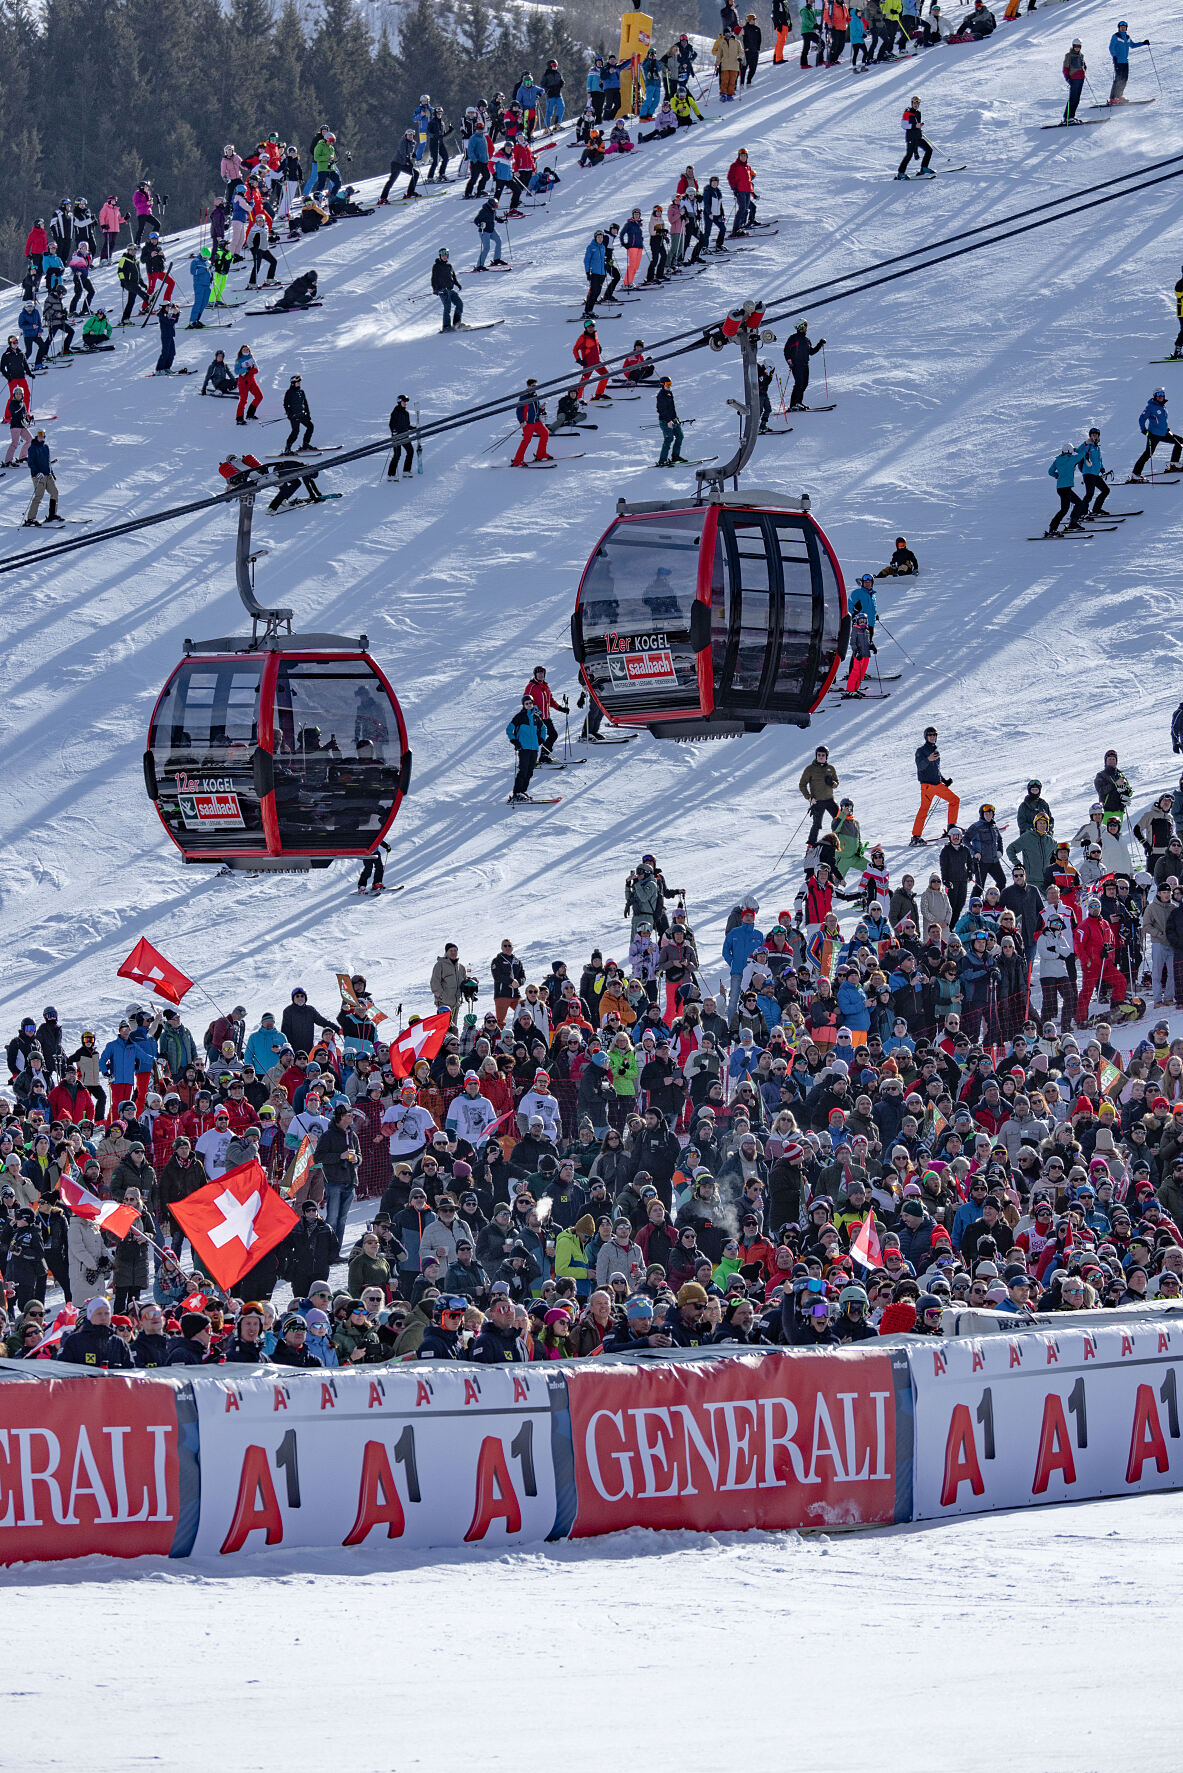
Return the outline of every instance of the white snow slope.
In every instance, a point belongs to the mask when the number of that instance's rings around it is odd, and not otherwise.
[[[508,1556],[475,1550],[416,1559],[358,1549],[325,1557],[260,1554],[228,1574],[154,1562],[130,1570],[99,1559],[80,1567],[11,1572],[0,1584],[10,1630],[1,1768],[90,1773],[227,1764],[245,1773],[328,1764],[358,1773],[506,1773],[559,1764],[575,1773],[637,1768],[801,1769],[801,1773],[987,1773],[1014,1763],[1046,1773],[1177,1773],[1176,1644],[1183,1619],[1178,1578],[1181,1498],[1162,1494],[849,1536],[629,1534]],[[67,1666],[69,1705],[59,1704]]]
[[[1058,812],[1083,815],[1105,743],[1118,743],[1141,791],[1172,777],[1168,717],[1177,699],[1178,488],[1116,490],[1112,503],[1147,514],[1089,542],[1034,545],[1056,501],[1045,468],[1062,443],[1100,422],[1108,462],[1128,473],[1141,406],[1174,366],[1149,366],[1171,348],[1181,186],[1176,182],[820,312],[835,412],[797,418],[791,438],[762,441],[747,482],[809,495],[850,576],[882,564],[898,531],[919,551],[921,579],[883,590],[881,612],[916,668],[881,634],[881,669],[905,671],[889,701],[825,712],[808,735],[791,728],[720,744],[681,747],[644,738],[554,779],[561,807],[508,810],[511,753],[502,729],[536,660],[560,690],[573,686],[567,627],[580,571],[620,496],[669,497],[683,482],[657,472],[651,398],[601,411],[583,463],[538,476],[494,470],[492,423],[427,445],[425,477],[388,488],[379,458],[334,475],[331,507],[257,522],[262,598],[294,605],[302,626],[369,635],[403,702],[416,764],[387,876],[409,889],[381,908],[352,898],[352,864],[302,877],[224,880],[181,864],[144,795],[139,760],[153,701],[188,637],[244,631],[233,583],[233,513],[223,509],[0,580],[4,642],[1,1024],[53,1000],[71,1032],[128,1000],[114,968],[144,934],[224,1000],[280,1007],[296,978],[327,1008],[337,967],[364,969],[379,1004],[425,1008],[427,972],[448,935],[482,972],[506,932],[532,967],[623,942],[621,877],[647,847],[683,882],[705,954],[716,952],[736,890],[754,887],[773,911],[798,879],[801,841],[773,868],[802,811],[795,780],[814,743],[828,741],[869,837],[905,844],[915,796],[912,752],[929,720],[968,809],[987,793],[1006,808],[1034,768]],[[1103,95],[1112,8],[1068,0],[1000,28],[988,45],[942,48],[864,76],[763,67],[755,89],[704,129],[587,172],[560,149],[561,186],[548,212],[512,227],[523,274],[463,278],[477,234],[458,191],[342,226],[287,253],[290,275],[315,262],[327,297],[323,310],[180,337],[179,361],[204,367],[216,345],[253,344],[272,416],[292,372],[301,370],[324,444],[381,437],[396,394],[407,391],[430,418],[570,366],[591,229],[668,198],[687,159],[703,180],[746,144],[779,236],[602,324],[612,349],[710,320],[747,295],[799,287],[1180,150],[1183,61],[1161,0],[1132,22],[1151,39],[1167,96],[1091,129],[1040,132],[1064,102],[1059,60],[1078,32]],[[217,490],[216,461],[244,442],[230,403],[198,399],[196,378],[144,384],[157,350],[153,328],[119,333],[120,351],[39,380],[67,512],[113,522]],[[699,352],[672,367],[694,455],[731,451],[738,358]],[[971,171],[906,186],[894,183],[903,104],[917,90],[933,140]],[[441,341],[426,273],[444,242],[462,274],[470,319],[506,316],[507,326]],[[44,539],[16,528],[29,488],[24,471],[0,480],[7,555]],[[1158,92],[1146,51],[1135,52],[1131,97]],[[282,442],[279,426],[244,434],[255,447]],[[180,294],[187,289],[187,246],[177,245]]]

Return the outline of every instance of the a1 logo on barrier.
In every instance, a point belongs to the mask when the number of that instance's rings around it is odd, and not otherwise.
[[[1178,1326],[1144,1320],[1134,1323],[1020,1332],[1013,1335],[911,1346],[908,1351],[916,1400],[914,1489],[916,1519],[1043,1503],[1177,1487],[1183,1480],[1183,1441],[1180,1434],[1178,1367],[1183,1357],[1183,1334]]]
[[[410,1547],[541,1542],[552,1532],[556,1514],[550,1389],[544,1372],[522,1367],[452,1369],[427,1366],[255,1375],[238,1380],[219,1373],[196,1382],[202,1461],[202,1514],[194,1553],[227,1555],[272,1546],[354,1545],[394,1541]]]

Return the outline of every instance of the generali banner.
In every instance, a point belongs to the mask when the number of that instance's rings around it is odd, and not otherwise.
[[[572,1536],[599,1534],[634,1526],[705,1530],[824,1527],[881,1524],[910,1518],[910,1437],[897,1431],[901,1400],[906,1429],[911,1417],[906,1361],[899,1350],[864,1351],[798,1351],[686,1363],[621,1367],[591,1365],[566,1369],[577,1506]]]

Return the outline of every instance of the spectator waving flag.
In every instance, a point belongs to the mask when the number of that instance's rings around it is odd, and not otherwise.
[[[118,971],[118,976],[130,979],[177,1005],[195,983],[170,962],[145,939],[141,938]]]
[[[64,1337],[76,1327],[79,1314],[77,1309],[71,1305],[65,1305],[59,1310],[46,1334],[33,1350],[31,1358],[42,1359],[51,1359],[55,1357],[57,1349]]]
[[[851,1256],[868,1268],[877,1268],[881,1266],[882,1258],[881,1247],[872,1209],[868,1213],[857,1234],[850,1244]]]
[[[102,1229],[120,1240],[124,1239],[140,1217],[140,1211],[137,1207],[100,1199],[70,1176],[61,1174],[58,1185],[61,1198],[75,1215],[95,1223]]]
[[[181,1226],[204,1267],[222,1289],[228,1292],[240,1278],[288,1235],[300,1218],[269,1185],[257,1159],[234,1168],[181,1201],[170,1203],[170,1216]]]
[[[408,1077],[414,1064],[420,1058],[432,1059],[436,1057],[451,1026],[451,1014],[447,1010],[413,1023],[390,1043],[390,1064],[395,1076]]]

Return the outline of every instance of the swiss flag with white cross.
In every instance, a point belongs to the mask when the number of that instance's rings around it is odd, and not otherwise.
[[[390,1042],[390,1065],[396,1076],[407,1077],[416,1061],[421,1058],[432,1059],[436,1057],[451,1026],[451,1015],[447,1010],[414,1023]]]
[[[299,1223],[299,1216],[268,1183],[260,1164],[254,1160],[230,1170],[183,1200],[170,1203],[169,1213],[185,1232],[198,1258],[220,1288],[227,1292]]]

